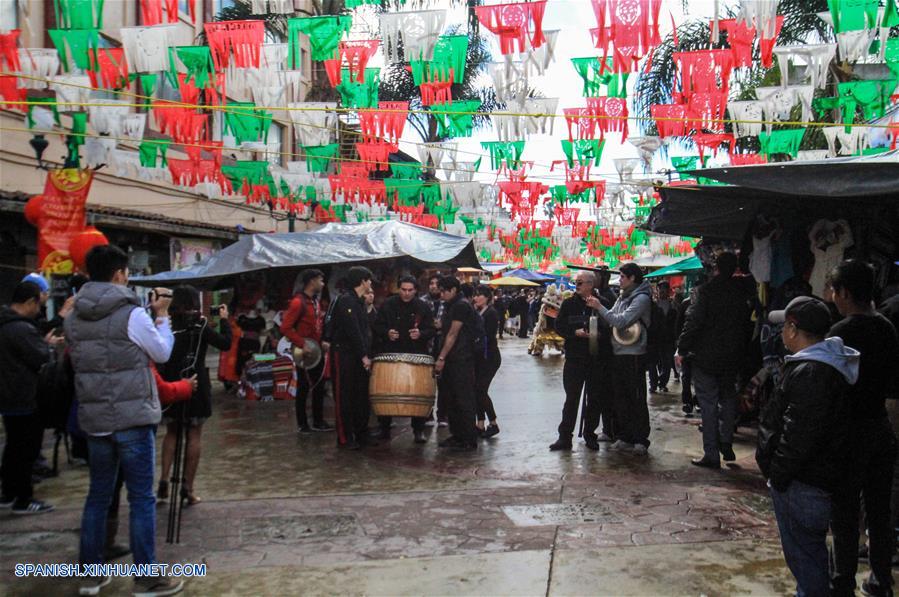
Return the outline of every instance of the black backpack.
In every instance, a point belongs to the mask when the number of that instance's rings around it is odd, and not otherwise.
[[[650,323],[647,329],[647,347],[654,348],[661,346],[666,331],[665,327],[666,323],[666,318],[664,312],[655,301],[652,301],[652,305],[650,313]]]
[[[60,354],[51,347],[49,360],[41,366],[38,374],[36,400],[38,417],[44,429],[65,430],[74,398],[74,374],[68,354]]]

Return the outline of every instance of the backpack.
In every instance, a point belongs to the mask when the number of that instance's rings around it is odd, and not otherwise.
[[[67,354],[59,354],[56,350],[51,348],[49,360],[42,365],[38,373],[36,398],[38,418],[44,429],[64,430],[66,428],[75,393],[74,386],[74,372]]]

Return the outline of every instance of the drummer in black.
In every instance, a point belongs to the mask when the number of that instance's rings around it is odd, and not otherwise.
[[[472,451],[477,449],[476,407],[475,352],[479,346],[483,349],[483,327],[479,316],[470,303],[463,299],[460,289],[460,282],[451,275],[440,279],[441,297],[445,304],[441,327],[444,335],[434,371],[442,377],[441,391],[446,393],[451,436],[439,443],[439,447],[449,447],[462,451]]]
[[[331,342],[332,354],[332,371],[335,380],[334,387],[338,445],[358,449],[372,443],[368,435],[368,423],[370,412],[368,390],[372,337],[365,305],[365,294],[371,290],[372,274],[366,267],[350,267],[346,276],[346,286],[349,290],[338,298],[328,313],[323,340]]]
[[[428,343],[436,333],[431,310],[425,302],[416,296],[418,287],[416,279],[410,276],[405,276],[399,279],[399,293],[384,300],[372,326],[376,343],[381,353],[428,354]],[[411,422],[415,443],[426,443],[424,432],[426,419],[422,417],[412,417]],[[392,416],[379,417],[382,439],[389,439]]]

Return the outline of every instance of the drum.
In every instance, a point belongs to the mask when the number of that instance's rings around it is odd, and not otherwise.
[[[430,356],[417,354],[387,353],[375,357],[372,361],[371,374],[369,387],[371,407],[375,415],[380,416],[427,417],[434,405],[436,392],[436,382],[433,376],[434,359]]]

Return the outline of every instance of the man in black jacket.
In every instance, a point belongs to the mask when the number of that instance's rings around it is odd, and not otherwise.
[[[870,575],[861,588],[868,595],[892,595],[891,560],[893,554],[894,536],[890,518],[890,504],[893,468],[896,455],[895,439],[885,406],[886,399],[899,397],[899,340],[892,324],[872,308],[875,274],[872,266],[857,260],[850,260],[842,263],[829,274],[827,282],[832,291],[833,301],[843,318],[830,329],[830,334],[861,353],[858,382],[850,389],[849,440],[850,467],[834,497],[832,521],[834,564],[832,587],[835,595],[853,595],[856,581],[859,528],[860,497],[864,498],[865,521],[868,528]]]
[[[368,391],[372,337],[364,300],[365,294],[371,290],[372,274],[366,267],[355,266],[350,268],[346,277],[347,286],[350,290],[339,297],[328,313],[323,340],[331,343],[333,360],[332,369],[336,374],[334,390],[335,398],[338,445],[358,449],[373,443],[368,435],[368,422],[370,415]]]
[[[550,450],[571,450],[573,433],[581,400],[582,392],[586,391],[583,419],[583,435],[586,446],[592,450],[598,450],[600,438],[604,441],[611,441],[613,434],[611,419],[612,415],[610,369],[612,353],[609,328],[603,324],[600,337],[595,344],[591,355],[589,335],[589,318],[597,314],[586,304],[586,298],[593,296],[596,277],[592,272],[581,270],[575,277],[576,293],[562,302],[555,324],[555,329],[565,340],[565,359],[563,371],[563,383],[565,398],[557,441],[550,445]],[[601,436],[597,436],[596,431],[601,418],[604,426]],[[607,309],[614,303],[614,299],[607,304]]]
[[[43,339],[39,333],[36,321],[41,309],[41,288],[32,282],[20,282],[14,289],[10,305],[0,308],[0,404],[6,437],[0,470],[2,485],[0,508],[12,508],[13,514],[37,514],[52,511],[54,506],[33,499],[32,468],[40,450],[43,426],[37,412],[37,399],[38,373],[50,356],[48,344],[57,344],[63,340],[51,332]]]
[[[692,379],[702,414],[704,457],[690,461],[695,465],[710,468],[720,468],[719,451],[726,461],[736,460],[732,447],[736,405],[736,388],[737,374],[742,363],[748,340],[749,309],[748,298],[740,283],[733,276],[737,268],[737,257],[732,253],[724,252],[717,256],[714,279],[697,289],[696,299],[687,312],[684,327],[678,342],[678,362],[687,357],[692,359]]]
[[[378,339],[380,352],[387,353],[428,354],[428,344],[435,334],[433,314],[427,304],[416,296],[418,285],[415,277],[405,276],[399,279],[399,293],[385,300],[377,314],[373,327],[374,336]],[[425,443],[424,431],[426,419],[422,417],[412,417],[411,422],[415,443]],[[391,416],[379,417],[382,439],[390,439]]]
[[[480,317],[474,310],[470,303],[463,298],[458,280],[451,276],[444,276],[439,283],[441,297],[445,306],[442,321],[443,339],[435,366],[435,372],[442,377],[441,392],[445,392],[451,436],[439,443],[439,447],[448,447],[461,451],[473,451],[477,449],[476,405],[475,350],[475,319]]]
[[[782,334],[784,345],[792,354],[786,357],[781,382],[760,417],[756,460],[769,485],[786,561],[797,582],[797,595],[829,595],[828,556],[826,538],[832,505],[831,494],[843,480],[845,472],[849,404],[847,390],[858,379],[859,352],[844,346],[840,338],[824,339],[830,324],[830,315],[825,303],[810,297],[797,297],[782,311],[773,311],[769,316],[771,323],[784,323]]]
[[[667,385],[674,367],[674,357],[676,340],[675,331],[677,320],[677,310],[671,299],[670,283],[664,280],[657,285],[657,295],[654,301],[653,310],[653,319],[650,325],[647,360],[649,372],[650,386],[650,392],[668,392]]]

